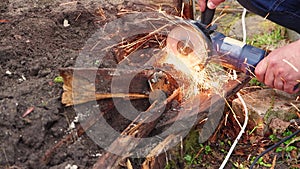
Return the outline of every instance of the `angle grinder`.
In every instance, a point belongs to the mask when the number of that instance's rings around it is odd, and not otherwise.
[[[167,42],[167,48],[176,55],[180,55],[182,57],[190,57],[190,55],[196,55],[201,62],[199,67],[203,68],[210,62],[216,62],[220,64],[225,67],[233,69],[248,74],[253,74],[256,66],[267,54],[265,50],[249,45],[235,39],[228,37],[221,33],[216,31],[216,26],[214,25],[210,26],[214,14],[214,10],[206,9],[201,16],[201,21],[189,20],[182,20],[178,22],[178,26],[171,30],[168,35]]]

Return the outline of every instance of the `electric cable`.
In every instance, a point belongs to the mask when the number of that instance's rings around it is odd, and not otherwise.
[[[253,162],[250,167],[250,169],[253,169],[254,166],[261,157],[262,157],[267,153],[273,149],[277,147],[281,144],[295,136],[299,133],[300,133],[300,129],[297,130],[297,131],[291,134],[291,135],[284,138],[280,141],[268,148],[258,156],[256,158]]]

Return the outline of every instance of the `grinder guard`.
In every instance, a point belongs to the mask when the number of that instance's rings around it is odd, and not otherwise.
[[[175,56],[180,59],[183,64],[190,66],[200,66],[201,69],[206,65],[208,61],[211,56],[216,54],[213,49],[213,46],[211,42],[208,30],[192,21],[187,21],[181,20],[183,21],[178,22],[174,28],[169,32],[167,39],[167,49],[170,55]]]

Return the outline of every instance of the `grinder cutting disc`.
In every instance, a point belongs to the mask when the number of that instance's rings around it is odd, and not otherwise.
[[[210,41],[201,30],[189,22],[179,23],[176,27],[172,29],[168,35],[167,40],[167,48],[169,55],[166,62],[176,65],[180,65],[177,63],[171,63],[174,62],[181,62],[183,67],[185,67],[191,70],[196,69],[203,68],[212,52],[211,47],[212,47]],[[178,69],[184,69],[182,68],[177,68]]]

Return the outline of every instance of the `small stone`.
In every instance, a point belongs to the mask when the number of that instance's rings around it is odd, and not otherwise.
[[[8,75],[12,75],[12,71],[11,73],[8,69],[5,74]]]
[[[278,118],[275,118],[271,120],[269,127],[272,131],[273,133],[277,134],[281,134],[290,126],[290,122],[287,122],[282,120]]]
[[[71,130],[75,129],[75,123],[73,122],[72,121],[69,127],[69,130]]]
[[[66,19],[64,19],[63,24],[64,27],[69,27],[70,25],[68,20]]]
[[[78,166],[76,165],[67,164],[67,166],[65,166],[65,169],[78,169]]]
[[[25,81],[27,80],[25,76],[23,75],[21,75],[22,80]]]

